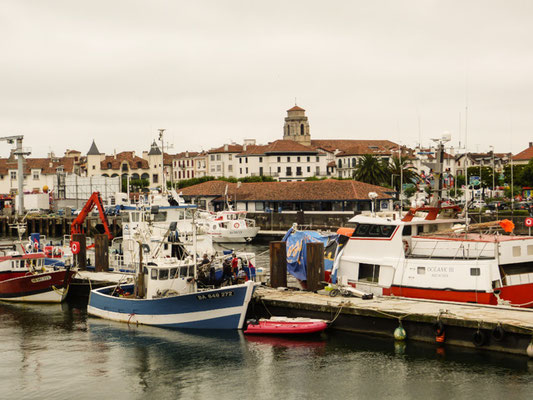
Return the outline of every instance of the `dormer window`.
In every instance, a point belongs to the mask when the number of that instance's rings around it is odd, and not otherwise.
[[[137,163],[137,168],[140,168],[138,169],[142,168],[142,164],[139,160]]]
[[[107,163],[107,168],[110,169],[112,168],[112,163],[110,162]]]
[[[128,169],[128,164],[126,163],[125,162],[122,166],[122,171],[126,171],[127,173]]]

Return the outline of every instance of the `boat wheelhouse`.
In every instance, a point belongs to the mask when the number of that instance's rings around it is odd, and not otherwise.
[[[212,238],[213,242],[226,243],[243,243],[251,241],[257,234],[260,228],[256,226],[255,221],[246,217],[246,211],[237,211],[228,210],[215,213],[207,212],[201,212],[199,216],[202,224],[207,232]]]

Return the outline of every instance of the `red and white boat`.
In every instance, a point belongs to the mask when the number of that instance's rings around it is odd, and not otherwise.
[[[50,268],[45,266],[45,254],[41,252],[29,253],[19,253],[15,251],[10,251],[5,254],[0,254],[0,300],[6,301],[25,302],[43,302],[58,303],[64,300],[67,294],[69,284],[75,271],[69,269],[59,268]]]
[[[270,319],[262,319],[249,321],[246,329],[244,332],[245,334],[272,335],[283,335],[306,334],[318,332],[325,330],[329,325],[323,320],[318,320],[301,318],[274,317]]]
[[[458,207],[424,207],[410,210],[401,220],[396,213],[385,217],[357,215],[349,221],[355,224],[355,229],[342,228],[342,234],[349,236],[349,240],[337,256],[332,272],[339,284],[352,286],[364,292],[380,295],[497,305],[509,305],[519,307],[533,307],[533,236],[516,236],[501,231],[498,222],[479,224],[475,233],[464,225],[465,220],[456,218]],[[500,221],[503,228],[514,228],[510,221],[506,221],[507,226]]]

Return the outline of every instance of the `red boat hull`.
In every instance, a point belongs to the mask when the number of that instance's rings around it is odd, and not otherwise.
[[[383,289],[383,295],[391,295],[403,297],[447,301],[463,302],[492,305],[498,305],[498,300],[494,293],[467,291],[443,290],[429,289],[408,287],[390,286],[392,287]],[[533,283],[520,285],[506,286],[499,288],[501,300],[509,301],[512,306],[527,308],[533,308]]]
[[[58,271],[44,272],[36,274],[28,274],[1,281],[0,282],[0,300],[12,301],[35,302],[59,302],[63,300],[67,292],[61,290],[67,288],[75,271],[70,271],[60,270]]]
[[[322,321],[277,321],[261,320],[256,324],[248,324],[247,329],[243,332],[246,334],[284,334],[282,335],[291,334],[305,334],[319,332],[325,330],[328,325]]]

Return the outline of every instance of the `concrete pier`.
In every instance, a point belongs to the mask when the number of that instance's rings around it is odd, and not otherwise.
[[[401,323],[407,334],[407,340],[431,342],[437,346],[446,345],[454,345],[515,354],[527,355],[527,349],[533,339],[533,310],[494,306],[483,306],[464,303],[446,302],[389,297],[380,297],[368,300],[352,297],[330,297],[326,291],[315,293],[291,290],[282,291],[262,286],[256,291],[250,310],[250,316],[267,318],[272,315],[279,316],[317,318],[332,321],[329,329],[341,330],[382,336],[393,337],[394,331]],[[439,326],[444,329],[444,337],[437,339]]]

